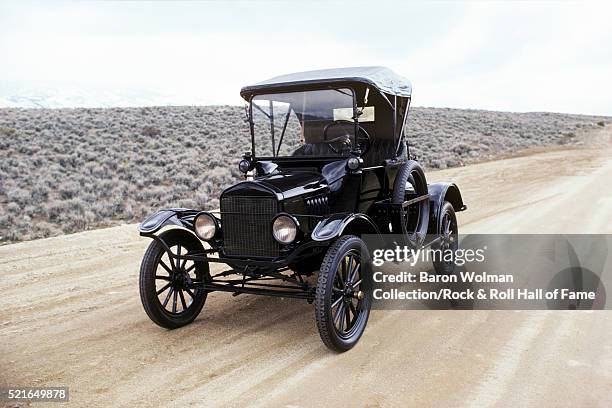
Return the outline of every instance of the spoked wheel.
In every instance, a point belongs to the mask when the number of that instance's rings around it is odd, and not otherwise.
[[[438,226],[438,233],[439,243],[436,247],[444,257],[434,257],[434,266],[436,273],[449,275],[454,273],[455,267],[454,257],[455,252],[458,248],[458,226],[456,216],[452,205],[449,201],[445,201],[440,211]]]
[[[155,240],[150,245],[142,261],[140,275],[140,293],[143,306],[150,319],[161,327],[171,329],[183,326],[193,321],[200,312],[206,300],[207,292],[203,289],[195,286],[210,278],[208,263],[188,260],[178,260],[170,257],[167,252],[159,242]],[[202,250],[202,246],[198,240],[182,231],[171,230],[159,235],[174,255],[184,255]]]
[[[320,269],[315,299],[316,320],[320,335],[326,346],[335,351],[342,352],[351,349],[358,341],[365,329],[369,315],[371,304],[371,292],[369,282],[369,271],[370,259],[363,242],[360,238],[353,236],[344,236],[337,240],[328,250]]]

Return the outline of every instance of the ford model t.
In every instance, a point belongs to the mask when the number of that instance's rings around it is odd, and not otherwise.
[[[455,212],[465,209],[459,190],[453,183],[428,184],[421,166],[411,157],[406,138],[406,125],[411,97],[411,83],[387,69],[380,67],[361,67],[303,72],[274,78],[242,89],[240,94],[248,103],[248,119],[251,135],[251,150],[245,153],[238,166],[246,179],[225,189],[220,197],[220,211],[174,208],[158,211],[139,225],[141,235],[154,238],[142,261],[140,276],[140,294],[146,313],[157,324],[166,328],[176,328],[192,322],[200,312],[209,293],[217,291],[304,299],[314,304],[316,322],[323,343],[335,351],[346,351],[355,345],[364,331],[372,302],[370,254],[361,238],[365,234],[392,234],[402,236],[410,246],[424,246],[426,236],[435,236],[435,245],[448,248],[456,245],[457,225]],[[452,273],[453,263],[440,261],[433,265],[439,273]],[[223,267],[209,268],[214,263]]]

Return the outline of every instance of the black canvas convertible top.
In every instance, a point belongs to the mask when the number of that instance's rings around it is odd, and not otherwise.
[[[253,94],[271,91],[283,91],[310,85],[323,84],[335,84],[360,83],[372,86],[385,93],[409,98],[411,97],[412,87],[410,82],[405,78],[397,74],[388,68],[377,66],[369,67],[354,67],[327,69],[293,73],[275,77],[250,86],[242,87],[240,94],[245,100],[249,100]]]

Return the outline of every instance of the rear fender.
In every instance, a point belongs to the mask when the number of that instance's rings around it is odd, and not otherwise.
[[[340,236],[349,234],[359,236],[363,234],[381,234],[378,228],[371,218],[364,214],[358,213],[350,214],[336,214],[320,221],[313,230],[311,236],[314,241],[326,241],[334,239]]]
[[[440,182],[438,183],[428,184],[428,190],[430,197],[430,205],[431,205],[429,226],[428,231],[429,234],[436,234],[438,233],[437,229],[438,221],[441,209],[445,201],[449,201],[456,212],[466,211],[467,207],[463,201],[460,191],[456,184],[448,182]]]

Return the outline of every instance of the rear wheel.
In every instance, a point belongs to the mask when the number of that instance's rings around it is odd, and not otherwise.
[[[371,291],[369,283],[370,259],[364,243],[359,237],[349,235],[339,238],[328,250],[321,265],[315,297],[315,309],[317,325],[321,338],[325,345],[332,350],[342,352],[349,350],[356,344],[365,330],[371,307]]]
[[[455,212],[451,202],[445,201],[440,211],[437,230],[438,234],[439,242],[435,247],[435,249],[441,250],[442,258],[438,256],[434,257],[433,265],[437,274],[442,274],[449,275],[454,273],[455,267],[454,257],[455,252],[458,248],[458,226]]]
[[[140,272],[140,295],[143,306],[150,319],[159,326],[170,329],[178,328],[192,322],[199,314],[206,300],[207,292],[201,288],[194,288],[192,284],[203,282],[210,279],[208,263],[188,260],[177,260],[168,256],[167,250],[155,239],[149,246],[142,261]],[[184,255],[203,250],[202,245],[196,238],[181,230],[171,230],[163,233],[159,236],[170,249],[174,255]]]

